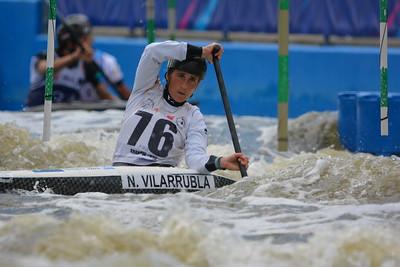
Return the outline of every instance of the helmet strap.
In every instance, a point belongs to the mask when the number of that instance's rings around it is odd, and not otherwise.
[[[179,107],[185,104],[186,102],[187,101],[182,102],[178,102],[174,100],[171,96],[169,92],[169,84],[167,80],[167,83],[163,92],[163,96],[166,101],[171,105],[177,107]]]

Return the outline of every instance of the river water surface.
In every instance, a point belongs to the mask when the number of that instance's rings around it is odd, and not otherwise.
[[[400,157],[379,157],[367,154],[353,154],[340,149],[336,131],[336,112],[308,113],[289,122],[290,150],[284,153],[276,151],[276,119],[259,117],[235,117],[242,149],[251,159],[249,178],[241,179],[238,173],[226,171],[220,173],[239,180],[235,184],[213,191],[157,195],[84,193],[71,196],[62,196],[49,193],[17,192],[0,194],[0,266],[202,266],[297,266],[400,266]],[[0,170],[96,166],[110,164],[123,112],[110,110],[102,112],[74,111],[53,112],[51,142],[44,144],[40,141],[42,129],[42,113],[0,112]],[[233,152],[227,123],[223,116],[206,116],[209,135],[209,152],[219,155]]]

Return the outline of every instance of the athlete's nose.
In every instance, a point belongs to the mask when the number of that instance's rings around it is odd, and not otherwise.
[[[186,90],[185,91],[190,89],[191,87],[191,85],[189,79],[185,79],[182,84],[182,89]]]

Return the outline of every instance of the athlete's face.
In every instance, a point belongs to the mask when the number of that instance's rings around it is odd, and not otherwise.
[[[200,77],[193,75],[189,73],[178,70],[174,70],[168,75],[169,81],[169,93],[173,100],[177,102],[183,102],[190,98],[193,93],[199,84],[200,82]]]

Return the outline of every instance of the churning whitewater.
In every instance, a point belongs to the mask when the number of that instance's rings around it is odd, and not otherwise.
[[[69,196],[21,191],[0,194],[0,266],[226,266],[400,266],[400,157],[379,157],[364,153],[352,154],[340,148],[336,131],[336,112],[315,113],[311,112],[289,122],[289,152],[282,153],[276,150],[276,119],[260,117],[235,117],[242,150],[252,158],[248,173],[250,178],[240,179],[239,172],[219,171],[222,175],[238,179],[236,183],[217,190],[207,190],[200,192],[159,195],[143,194],[130,194],[110,195],[99,193],[85,193]],[[38,113],[0,112],[0,170],[36,169],[96,166],[110,164],[122,117],[122,111],[109,110],[102,112],[72,111],[54,112],[52,116],[52,136],[50,142],[42,144],[41,137],[43,115]],[[209,136],[209,154],[226,154],[233,151],[228,127],[224,116],[206,116]],[[151,176],[146,181],[151,182]]]

